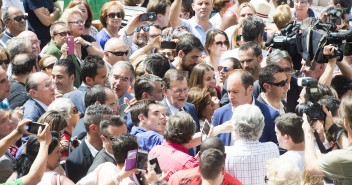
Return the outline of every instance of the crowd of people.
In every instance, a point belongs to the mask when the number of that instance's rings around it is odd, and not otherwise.
[[[327,3],[310,0],[277,1],[257,0],[98,0],[64,0],[63,6],[56,0],[3,0],[1,5],[0,64],[0,184],[11,185],[53,184],[76,185],[159,185],[164,184],[179,185],[264,185],[336,184],[346,185],[352,182],[351,144],[352,140],[352,57],[347,55],[338,62],[336,58],[336,48],[333,44],[324,46],[322,52],[328,63],[299,61],[287,51],[268,47],[265,42],[277,36],[288,23],[304,24],[312,19],[335,25],[338,30],[345,31],[350,29],[349,18],[351,3],[347,0],[331,0]],[[327,6],[326,10],[317,12],[310,7],[314,4]],[[143,153],[148,154],[142,166],[134,164]],[[338,18],[331,19],[331,10],[342,10]],[[309,84],[299,85],[302,80]]]

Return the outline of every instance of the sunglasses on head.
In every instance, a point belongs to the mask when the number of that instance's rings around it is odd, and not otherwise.
[[[230,68],[228,67],[222,66],[218,66],[218,71],[222,71],[223,70],[225,72],[229,72],[230,70]]]
[[[141,30],[141,28],[144,32],[148,32],[150,30],[150,26],[139,26],[135,28],[136,33],[137,32],[140,32]]]
[[[68,36],[72,35],[72,32],[71,31],[67,31],[65,32],[61,32],[52,34],[55,36],[56,35],[60,35],[61,37]]]
[[[21,22],[22,20],[22,19],[26,21],[28,19],[28,15],[18,15],[20,16],[16,16],[11,19],[15,20],[17,22]]]
[[[274,83],[272,82],[268,83],[268,84],[280,87],[284,87],[288,82],[288,79],[287,79],[285,80],[284,80],[280,82]]]
[[[242,41],[241,40],[242,35],[237,35],[236,38],[236,42]]]
[[[49,69],[53,69],[53,67],[55,63],[53,63],[47,66],[43,67],[43,70]]]
[[[10,63],[10,59],[3,59],[5,60],[0,60],[0,65],[4,64],[3,63],[8,65]]]
[[[122,13],[120,12],[115,12],[117,13],[112,12],[112,13],[107,14],[108,17],[112,19],[116,17],[118,18],[122,18]]]
[[[73,114],[77,114],[78,112],[78,110],[76,106],[73,106],[72,108],[72,112]]]
[[[107,51],[110,53],[114,54],[115,56],[119,56],[128,55],[128,50],[126,51]]]

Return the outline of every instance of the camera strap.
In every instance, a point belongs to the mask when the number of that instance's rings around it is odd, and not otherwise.
[[[315,129],[313,133],[316,141],[316,142],[321,153],[324,154],[328,153],[327,149],[325,147],[321,141],[319,137],[319,135]]]

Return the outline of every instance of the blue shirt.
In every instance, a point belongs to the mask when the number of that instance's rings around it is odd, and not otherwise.
[[[154,146],[159,145],[163,142],[164,138],[164,137],[156,132],[151,130],[147,131],[139,127],[133,126],[131,131],[130,134],[134,135],[138,138],[137,139],[139,146],[140,147],[144,150],[148,151],[149,152]]]
[[[203,46],[205,45],[206,37],[208,31],[215,29],[214,25],[209,22],[209,23],[211,27],[207,30],[203,29],[203,27],[199,25],[195,22],[195,17],[190,18],[192,19],[184,20],[182,18],[182,26],[188,27],[191,32],[192,33],[198,38],[199,38]]]

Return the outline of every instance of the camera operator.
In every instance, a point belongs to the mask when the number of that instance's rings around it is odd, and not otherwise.
[[[325,112],[326,116],[324,127],[325,131],[333,137],[333,141],[334,140],[343,148],[339,150],[335,150],[324,155],[318,159],[315,151],[314,144],[314,139],[313,130],[310,124],[307,120],[307,116],[305,115],[303,116],[304,122],[302,126],[304,131],[305,139],[305,157],[306,171],[309,176],[325,176],[333,179],[335,184],[349,184],[352,179],[352,158],[350,157],[352,154],[352,145],[348,146],[342,145],[342,141],[347,139],[350,145],[352,142],[352,116],[350,113],[352,110],[352,95],[348,95],[343,98],[340,106],[339,111],[341,118],[343,118],[343,124],[347,132],[347,136],[344,134],[343,129],[334,124],[332,120],[332,116],[330,112],[323,106],[323,111]]]

